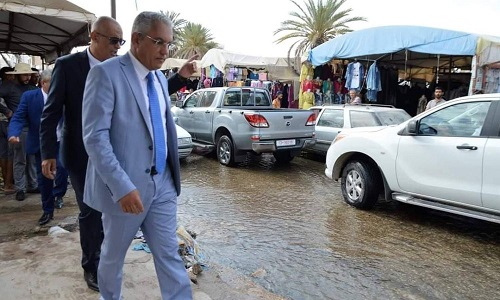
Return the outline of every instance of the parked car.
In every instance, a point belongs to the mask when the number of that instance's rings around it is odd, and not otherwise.
[[[374,105],[376,104],[351,105],[347,104],[342,105],[315,106],[308,108],[317,114],[317,118],[315,127],[316,139],[316,143],[311,145],[307,145],[304,150],[321,154],[326,155],[329,147],[339,132],[344,129],[350,128],[376,126],[391,125],[399,124],[411,118],[411,117],[405,110],[396,108],[390,105]]]
[[[194,91],[184,101],[176,103],[176,107],[170,108],[176,123],[186,129],[192,136],[194,146],[203,150],[216,151],[218,160],[222,165],[231,166],[246,159],[247,153],[273,153],[277,162],[288,162],[301,152],[304,146],[315,141],[314,134],[315,114],[310,111],[298,109],[279,109],[273,108],[269,93],[266,89],[249,87],[214,87]]]
[[[191,135],[184,129],[180,126],[176,124],[176,129],[178,141],[178,149],[179,157],[180,159],[184,159],[190,155],[193,149],[193,145]]]
[[[341,180],[341,189],[345,202],[357,208],[369,209],[376,203],[380,196],[388,200],[395,200],[411,204],[494,222],[500,223],[500,191],[498,180],[500,169],[500,94],[485,94],[459,98],[447,102],[422,113],[399,125],[393,126],[349,129],[341,132],[327,151],[325,175],[334,180]]]

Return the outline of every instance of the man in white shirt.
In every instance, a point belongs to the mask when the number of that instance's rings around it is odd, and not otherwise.
[[[428,110],[438,105],[442,104],[446,102],[447,101],[443,98],[442,97],[444,93],[441,87],[437,86],[436,86],[435,90],[434,95],[435,98],[428,102],[426,108],[426,110]]]

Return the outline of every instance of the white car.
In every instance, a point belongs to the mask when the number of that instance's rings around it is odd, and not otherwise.
[[[191,135],[184,129],[178,125],[176,123],[176,129],[178,140],[178,147],[179,159],[184,159],[188,157],[191,153],[193,149],[193,145]]]
[[[394,200],[485,220],[500,223],[500,185],[497,180],[500,172],[500,94],[486,94],[465,97],[448,101],[401,124],[396,126],[347,129],[338,135],[327,152],[325,173],[328,178],[341,181],[341,189],[345,202],[358,208],[369,209],[375,204],[380,195],[387,200]]]

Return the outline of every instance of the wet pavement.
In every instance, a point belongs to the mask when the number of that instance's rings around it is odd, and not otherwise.
[[[217,269],[224,268],[280,296],[293,299],[500,299],[498,284],[500,280],[500,225],[480,221],[393,202],[378,204],[371,212],[354,209],[343,202],[338,184],[325,177],[323,158],[311,156],[295,158],[290,164],[276,165],[272,156],[251,157],[234,169],[220,165],[214,157],[206,157],[194,154],[181,164],[182,193],[178,200],[178,214],[179,224],[196,233],[198,242],[209,264]],[[31,195],[23,202],[14,201],[14,196],[2,197],[0,236],[0,249],[9,249],[8,243],[15,243],[18,238],[46,234],[47,227],[41,228],[34,226],[41,213],[37,195]],[[205,282],[205,287],[213,287],[211,291],[203,289],[215,299],[235,299],[257,289],[245,281],[235,288],[233,276],[222,282],[240,293],[230,295],[215,281],[225,276],[219,272]],[[54,223],[66,223],[69,229],[75,225],[78,208],[70,191],[64,209],[56,211]],[[75,288],[82,288],[78,272],[75,276]],[[34,245],[38,245],[37,239],[31,239]]]
[[[494,224],[397,203],[380,203],[371,211],[356,210],[342,201],[339,184],[324,177],[324,164],[321,157],[308,156],[296,158],[288,165],[275,165],[272,156],[252,157],[235,168],[223,167],[215,158],[192,155],[182,165],[183,189],[179,201],[178,213],[180,222],[190,224],[192,230],[198,233],[198,239],[209,259],[238,270],[269,290],[282,296],[293,299],[500,299],[498,284],[500,280],[500,226]]]

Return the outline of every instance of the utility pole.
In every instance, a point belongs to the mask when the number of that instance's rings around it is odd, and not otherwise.
[[[116,20],[116,0],[111,0],[111,17]]]

